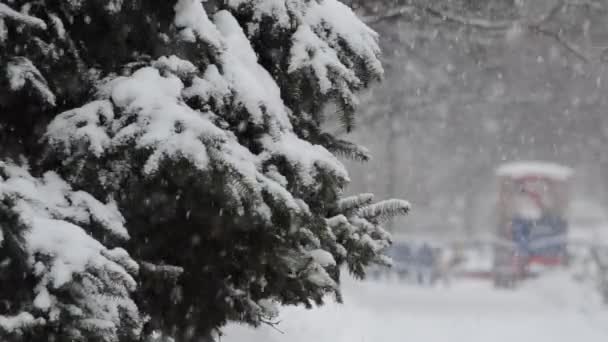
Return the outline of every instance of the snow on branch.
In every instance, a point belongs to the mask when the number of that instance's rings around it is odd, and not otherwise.
[[[380,60],[380,52],[377,33],[361,22],[349,7],[336,0],[288,1],[284,0],[264,2],[262,7],[257,0],[234,0],[227,3],[230,10],[238,14],[239,20],[246,18],[241,24],[245,27],[248,37],[253,41],[261,39],[263,23],[272,23],[272,30],[285,33],[290,41],[286,46],[289,50],[289,57],[286,69],[281,77],[287,77],[287,80],[281,80],[280,84],[292,84],[294,89],[287,87],[282,88],[288,98],[292,97],[300,103],[315,102],[317,98],[331,99],[346,112],[347,117],[352,114],[359,101],[355,92],[371,82],[382,78],[384,72]],[[312,85],[313,95],[304,97],[300,90]],[[285,61],[274,60],[268,64],[282,66]],[[298,86],[303,82],[310,85]],[[273,59],[277,56],[267,56]],[[298,109],[305,112],[311,111]]]
[[[404,215],[408,213],[411,207],[410,203],[406,201],[398,199],[390,199],[388,200],[384,200],[364,207],[359,210],[359,214],[360,216],[369,220],[372,219],[377,220],[384,221],[399,215]]]
[[[178,0],[174,7],[176,13],[174,21],[175,25],[180,29],[181,38],[186,41],[193,42],[198,38],[217,48],[221,47],[221,39],[218,31],[208,17],[206,12],[200,0]]]
[[[163,57],[127,76],[110,79],[100,86],[97,100],[79,108],[59,114],[48,127],[46,136],[51,148],[69,162],[81,167],[92,154],[97,158],[134,146],[146,156],[142,171],[143,176],[152,177],[157,174],[165,162],[188,161],[193,167],[193,172],[210,172],[218,167],[229,170],[230,179],[226,181],[226,190],[235,196],[234,203],[258,203],[260,207],[255,212],[264,215],[264,220],[270,220],[270,210],[264,203],[262,192],[270,193],[274,199],[296,212],[303,210],[284,186],[264,174],[261,166],[270,161],[280,159],[286,161],[298,182],[310,191],[319,191],[314,185],[319,174],[328,175],[337,186],[344,186],[349,179],[346,170],[337,158],[324,147],[299,138],[293,131],[289,109],[282,100],[280,88],[267,70],[258,63],[258,57],[236,19],[227,11],[220,11],[213,16],[213,23],[221,40],[221,49],[216,52],[219,65],[210,65],[204,70],[200,70],[191,63],[175,56]],[[263,133],[255,138],[261,149],[258,153],[253,153],[239,142],[235,134],[226,128],[227,121],[234,120],[238,112],[244,129],[250,126]],[[363,158],[363,151],[350,146],[350,151]],[[131,166],[133,161],[129,159],[120,163]],[[200,107],[190,103],[202,103]]]
[[[348,83],[358,85],[359,81],[354,72],[343,64],[338,57],[336,51],[312,31],[309,26],[301,25],[296,31],[293,36],[293,45],[290,52],[291,58],[288,72],[292,73],[304,68],[311,68],[318,82],[322,94],[328,93],[334,86],[332,79],[337,74]]]
[[[141,266],[141,271],[147,273],[153,274],[156,276],[171,280],[176,281],[179,276],[183,274],[184,270],[183,267],[176,266],[170,265],[159,265],[143,261],[145,262],[140,262]]]
[[[119,248],[108,249],[86,232],[79,224],[86,226],[96,220],[110,232],[128,236],[122,222],[114,219],[123,219],[113,206],[107,206],[84,193],[74,191],[56,174],[48,172],[40,179],[31,176],[25,168],[0,161],[0,214],[17,219],[2,223],[3,235],[12,234],[10,250],[21,250],[27,260],[22,260],[37,283],[33,288],[19,290],[33,292],[25,298],[33,298],[32,303],[19,303],[32,309],[45,320],[45,324],[52,325],[63,315],[70,318],[70,328],[91,332],[100,331],[108,337],[120,335],[123,329],[130,330],[129,334],[137,334],[143,324],[137,308],[130,295],[137,285],[133,276],[139,268],[125,251]],[[23,313],[15,318],[0,317],[0,324],[6,329],[9,325],[30,324],[37,320],[29,313]]]
[[[32,328],[34,326],[43,325],[45,322],[45,320],[41,318],[36,318],[28,312],[22,312],[18,314],[11,316],[0,315],[0,333],[4,332],[9,334],[14,333],[28,329]]]
[[[4,3],[0,3],[0,19],[4,18],[16,21],[25,25],[44,30],[46,30],[47,26],[45,22],[41,19],[36,17],[21,13],[13,9]]]
[[[371,204],[374,198],[374,195],[370,193],[364,193],[356,195],[342,198],[338,202],[337,211],[341,213],[355,209],[358,209],[364,206]]]
[[[147,156],[143,165],[133,165],[147,177],[154,177],[167,161],[187,160],[193,168],[191,172],[209,172],[218,166],[229,171],[230,178],[225,189],[235,197],[235,203],[256,203],[259,207],[254,211],[270,221],[269,207],[264,203],[262,192],[267,192],[274,199],[295,212],[300,212],[302,208],[285,188],[262,172],[261,166],[264,161],[275,156],[282,156],[296,167],[297,174],[302,183],[311,185],[320,169],[342,179],[347,179],[346,171],[333,155],[322,147],[297,138],[289,129],[290,125],[283,104],[258,87],[254,92],[247,92],[251,84],[241,85],[235,99],[244,101],[253,116],[259,115],[260,123],[274,121],[272,131],[260,140],[266,151],[257,156],[240,144],[232,132],[220,128],[214,122],[218,118],[213,112],[202,113],[188,106],[182,99],[183,94],[193,95],[198,91],[210,91],[208,87],[218,83],[210,83],[205,89],[196,84],[197,89],[185,89],[182,81],[171,73],[167,65],[168,58],[161,62],[155,64],[169,73],[164,76],[155,68],[147,67],[138,70],[130,77],[119,77],[108,82],[100,92],[102,98],[84,106],[58,115],[48,127],[46,135],[51,148],[62,155],[68,162],[80,165],[92,154],[97,158],[134,145],[137,150],[145,151]],[[232,86],[239,80],[230,78],[224,84]],[[129,158],[119,164],[129,165],[134,162]],[[234,58],[232,68],[239,67],[238,60]],[[212,67],[214,77],[218,79],[217,68]],[[213,91],[201,96],[214,96],[217,92]],[[268,103],[264,111],[259,105]],[[274,106],[268,101],[276,101]],[[118,117],[115,112],[122,113]]]
[[[372,263],[383,265],[390,265],[391,259],[383,254],[391,243],[391,236],[380,224],[398,215],[403,215],[409,212],[410,204],[404,200],[393,199],[373,203],[373,194],[361,194],[342,198],[338,203],[336,211],[338,214],[327,219],[326,222],[335,240],[335,254],[338,264],[345,262],[350,272],[361,279],[365,276],[367,266]]]
[[[334,136],[326,133],[322,133],[320,137],[321,143],[324,146],[330,151],[339,156],[347,158],[353,160],[363,162],[368,162],[371,158],[371,154],[368,149],[360,145],[344,140],[335,138]]]
[[[15,91],[23,89],[27,86],[32,87],[42,100],[45,103],[52,106],[55,106],[56,99],[54,94],[49,88],[46,80],[30,60],[24,57],[14,57],[6,64],[6,76],[8,79],[11,90]]]

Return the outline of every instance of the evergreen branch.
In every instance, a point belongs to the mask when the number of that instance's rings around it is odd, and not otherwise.
[[[392,218],[399,215],[403,215],[407,214],[410,210],[411,206],[409,202],[403,200],[397,199],[389,199],[372,204],[364,207],[359,210],[359,215],[364,218],[368,220],[374,220],[384,221]]]
[[[145,261],[140,262],[141,271],[146,273],[155,275],[165,279],[169,279],[175,281],[184,271],[183,267],[168,265],[158,265]]]
[[[326,219],[326,224],[327,222],[328,226],[333,228],[337,227],[341,225],[345,225],[349,224],[348,219],[344,216],[345,215],[339,214]]]
[[[327,133],[323,133],[320,137],[321,142],[319,142],[331,152],[337,155],[353,160],[361,162],[366,162],[371,159],[371,155],[368,149],[364,147],[348,141],[336,138],[332,135]]]
[[[355,125],[355,117],[353,108],[350,108],[346,103],[342,103],[339,107],[337,111],[338,116],[339,120],[343,127],[346,132],[349,133],[354,129]]]
[[[370,193],[363,193],[357,195],[346,197],[339,200],[337,206],[337,210],[342,213],[349,210],[358,209],[364,206],[370,205],[373,201],[374,195]]]
[[[42,19],[24,14],[17,11],[13,9],[4,3],[0,3],[0,18],[8,18],[23,24],[40,29],[45,30],[47,29],[47,25]]]
[[[27,86],[31,87],[39,96],[40,99],[45,103],[51,106],[56,106],[56,96],[49,88],[48,83],[36,66],[28,58],[22,57],[14,57],[6,64],[6,71],[10,84],[12,90],[19,90]]]

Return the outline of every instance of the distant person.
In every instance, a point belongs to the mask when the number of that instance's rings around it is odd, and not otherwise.
[[[432,248],[428,244],[424,243],[419,249],[417,253],[416,261],[417,277],[418,283],[422,285],[431,285],[432,283],[434,263],[434,254]]]
[[[409,246],[406,244],[402,244],[395,246],[394,255],[393,253],[394,268],[395,272],[399,278],[401,280],[408,276],[408,266],[411,262],[412,257],[412,253]]]
[[[439,251],[438,254],[436,263],[437,265],[437,274],[438,278],[442,281],[443,285],[449,286],[451,281],[451,273],[453,268],[456,264],[457,261],[454,254],[449,252],[449,251],[445,249]]]

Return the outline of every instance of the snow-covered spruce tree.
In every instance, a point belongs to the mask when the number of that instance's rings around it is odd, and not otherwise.
[[[327,108],[332,107],[349,131],[355,123],[356,92],[382,76],[376,34],[359,21],[348,7],[335,0],[231,0],[202,3],[198,0],[153,1],[135,0],[63,0],[31,1],[16,0],[0,2],[0,213],[2,276],[0,331],[18,341],[31,341],[53,332],[58,340],[125,341],[141,339],[158,330],[183,342],[202,339],[231,319],[255,325],[272,321],[278,305],[322,303],[326,294],[339,295],[339,273],[342,265],[361,278],[368,263],[387,263],[381,252],[391,241],[380,225],[384,219],[408,211],[407,203],[395,199],[374,204],[370,194],[342,198],[349,176],[335,155],[368,160],[366,150],[321,130]]]

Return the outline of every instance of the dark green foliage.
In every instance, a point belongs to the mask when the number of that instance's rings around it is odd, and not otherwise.
[[[286,21],[260,10],[254,0],[232,7],[225,0],[208,4],[208,13],[217,15],[210,22],[199,3],[187,0],[154,2],[141,0],[15,1],[0,8],[1,19],[7,33],[0,45],[0,160],[22,159],[37,177],[50,170],[58,173],[75,190],[81,190],[106,203],[115,203],[128,230],[128,241],[113,235],[88,207],[91,218],[84,223],[66,215],[52,218],[76,224],[106,248],[123,247],[139,265],[139,271],[130,268],[125,255],[119,260],[103,255],[136,277],[138,288],[133,294],[125,290],[115,296],[132,296],[142,316],[148,316],[142,333],[137,329],[141,323],[131,310],[112,332],[70,323],[79,321],[68,315],[40,327],[25,330],[15,341],[36,341],[53,329],[56,340],[109,341],[144,339],[159,331],[182,342],[207,338],[230,320],[259,326],[275,317],[274,305],[322,304],[328,293],[340,300],[339,281],[341,266],[362,278],[369,263],[385,263],[382,254],[391,239],[379,225],[382,218],[408,211],[402,202],[373,203],[370,197],[340,200],[349,178],[334,154],[366,162],[370,158],[366,149],[322,131],[327,108],[334,106],[348,131],[355,126],[356,93],[382,77],[375,34],[357,20],[351,12],[333,0],[287,1]],[[33,266],[23,262],[17,239],[33,228],[12,223],[21,220],[10,204],[0,207],[1,256],[8,261],[0,277],[30,290],[39,279],[31,279]],[[98,290],[114,296],[103,265],[74,276],[65,288],[53,289],[62,302],[81,304],[85,291],[78,292],[80,284],[93,278]],[[305,17],[320,5],[330,5],[352,23],[354,34],[326,18]],[[0,300],[30,303],[33,299],[30,292],[0,285]],[[26,310],[45,316],[30,307],[0,306],[0,317]],[[176,8],[187,5],[195,21],[176,20]],[[242,86],[247,78],[239,73],[250,73],[259,84]],[[293,62],[300,43],[307,55]],[[328,65],[312,64],[313,57],[323,56]],[[231,39],[248,39],[251,48],[241,41],[232,47]],[[1,186],[13,176],[0,178],[0,199],[4,200]]]

